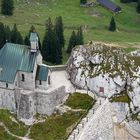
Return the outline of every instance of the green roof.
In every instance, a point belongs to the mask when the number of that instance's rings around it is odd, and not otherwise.
[[[0,81],[9,82],[11,83],[14,82],[17,71],[32,72],[34,68],[34,65],[36,57],[36,53],[31,53],[30,48],[28,46],[16,44],[10,43],[6,43],[2,49],[0,51],[0,68],[2,71],[0,73]]]
[[[47,80],[48,72],[48,67],[44,66],[38,66],[37,71],[36,80],[46,81]]]
[[[37,41],[38,35],[37,37],[37,33],[33,32],[31,33],[30,34],[30,41],[33,42]]]

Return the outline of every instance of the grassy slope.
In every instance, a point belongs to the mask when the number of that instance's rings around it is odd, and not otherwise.
[[[45,139],[52,140],[63,140],[67,138],[69,134],[76,124],[76,122],[79,122],[87,113],[87,112],[91,106],[92,104],[93,106],[93,100],[95,104],[95,101],[91,97],[85,94],[75,93],[71,95],[66,102],[66,106],[67,105],[75,109],[84,109],[81,111],[71,111],[67,112],[62,115],[58,114],[55,114],[50,117],[48,117],[44,123],[40,123],[36,124],[32,127],[30,137],[35,139],[36,140],[47,140]]]
[[[0,122],[3,122],[5,126],[9,129],[10,132],[14,134],[20,136],[24,136],[27,132],[27,128],[29,128],[22,123],[17,121],[18,123],[15,122],[11,120],[10,116],[12,116],[14,118],[16,117],[8,111],[6,110],[2,110],[1,108],[0,113]],[[6,133],[2,127],[0,127],[0,140],[17,140],[17,138],[12,137]]]
[[[66,100],[65,106],[66,105],[74,109],[84,109],[91,108],[95,102],[95,100],[94,100],[89,96],[85,94],[75,93],[73,94],[69,95],[71,96]]]
[[[61,140],[66,138],[68,134],[69,134],[67,130],[79,120],[79,118],[81,118],[84,113],[84,111],[78,112],[70,112],[72,111],[65,113],[62,115],[58,115],[60,114],[53,115],[47,119],[46,120],[44,123],[39,123],[34,125],[31,130],[30,137],[35,140]]]
[[[75,106],[75,103],[77,108],[81,109],[81,111],[70,111],[65,113],[61,115],[57,113],[50,116],[51,117],[41,116],[40,115],[36,118],[40,118],[45,119],[45,122],[34,124],[31,128],[31,130],[30,137],[34,139],[35,140],[47,140],[45,139],[52,140],[59,140],[66,139],[70,133],[77,123],[78,122],[86,115],[88,110],[93,102],[93,99],[87,95],[78,93],[78,97],[77,94],[75,94],[74,95],[67,99],[73,101],[70,105]],[[8,111],[6,110],[0,109],[0,123],[2,122],[7,127],[9,131],[18,136],[24,136],[27,134],[29,126],[25,126],[25,125],[17,120],[16,119],[17,123],[11,120],[10,116],[14,117],[12,118],[16,118],[15,116]],[[4,127],[0,126],[0,140],[18,140],[18,138],[13,137],[6,132],[3,128]],[[83,108],[84,106],[84,110]]]
[[[53,20],[54,21],[56,16],[62,15],[65,27],[65,31],[66,43],[73,29],[81,25],[83,26],[87,25],[88,28],[84,33],[86,43],[89,40],[101,41],[105,41],[122,42],[138,42],[140,37],[140,15],[138,15],[135,11],[136,4],[133,3],[129,4],[122,4],[117,0],[116,1],[116,3],[122,7],[122,11],[124,11],[120,14],[115,16],[116,18],[117,25],[118,31],[115,33],[110,32],[107,30],[108,24],[109,26],[110,19],[113,15],[113,14],[104,8],[100,6],[89,8],[83,8],[79,6],[79,0],[48,0],[48,3],[46,0],[29,0],[30,2],[29,4],[21,2],[16,2],[16,6],[14,14],[12,17],[5,17],[1,15],[0,16],[0,21],[10,25],[12,26],[15,23],[17,23],[19,29],[22,33],[24,36],[28,31],[29,29],[32,24],[35,25],[35,26],[41,37],[42,38],[44,34],[45,24],[46,19],[50,16]],[[95,16],[97,14],[100,16]],[[95,15],[93,14],[96,13]]]

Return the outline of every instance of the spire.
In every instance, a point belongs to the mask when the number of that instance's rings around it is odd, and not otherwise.
[[[30,42],[31,48],[31,52],[36,52],[37,51],[39,47],[38,42],[38,37],[37,33],[33,32],[31,32],[30,35]]]

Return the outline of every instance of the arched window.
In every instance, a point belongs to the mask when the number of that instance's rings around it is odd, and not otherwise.
[[[39,85],[42,85],[42,81],[40,79],[39,81]]]
[[[50,76],[48,76],[48,83],[50,86]]]
[[[25,81],[25,78],[23,73],[22,76],[22,81]]]
[[[8,88],[8,83],[6,83],[6,88]]]

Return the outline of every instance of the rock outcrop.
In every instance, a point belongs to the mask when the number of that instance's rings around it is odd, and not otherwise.
[[[67,71],[68,71],[71,82],[76,86],[80,88],[92,91],[96,93],[100,96],[107,97],[111,99],[112,97],[126,95],[127,98],[129,98],[128,102],[126,101],[129,104],[127,105],[124,104],[124,108],[122,108],[126,111],[120,111],[119,107],[120,109],[122,105],[121,103],[116,104],[118,109],[116,109],[120,114],[120,112],[124,112],[124,114],[117,116],[120,116],[119,121],[121,122],[127,115],[127,117],[133,114],[139,114],[140,108],[140,52],[139,50],[128,54],[124,52],[121,48],[116,47],[107,45],[100,43],[91,43],[84,46],[79,46],[74,48],[68,61],[68,66]],[[117,101],[120,102],[122,101]]]

